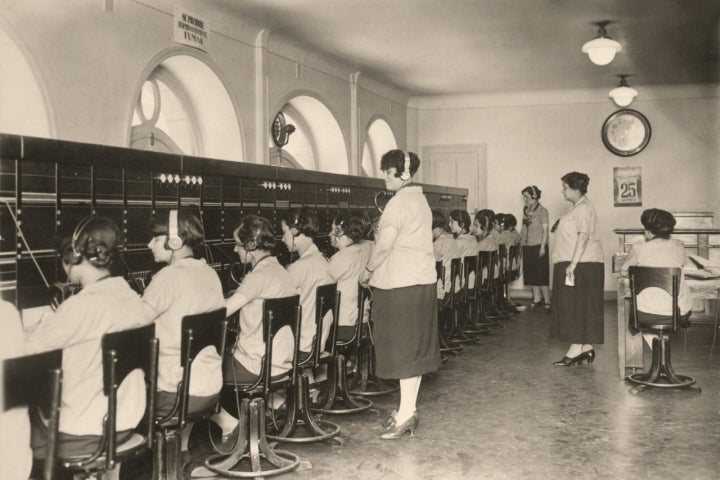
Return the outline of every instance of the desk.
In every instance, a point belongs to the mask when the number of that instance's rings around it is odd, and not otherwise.
[[[643,339],[641,334],[632,335],[629,330],[630,306],[630,296],[629,279],[621,277],[618,280],[618,294],[617,299],[618,313],[617,320],[619,373],[622,379],[632,370],[644,369],[643,354]],[[695,298],[720,300],[720,279],[700,280],[686,277],[684,281],[690,294]],[[715,318],[715,328],[719,327]]]

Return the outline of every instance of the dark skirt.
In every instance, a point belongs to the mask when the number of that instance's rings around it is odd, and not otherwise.
[[[372,316],[374,327],[373,337],[375,342],[376,366],[376,375],[381,378],[400,379],[409,378],[436,371],[441,363],[438,332],[436,294],[436,283],[385,290],[373,287]]]
[[[550,336],[570,343],[581,344],[604,344],[604,264],[597,262],[578,263],[574,272],[575,280],[575,286],[565,286],[565,271],[570,262],[560,262],[554,264],[552,294],[552,312],[550,330]]]
[[[539,256],[540,245],[523,246],[523,272],[524,284],[527,286],[549,286],[549,250],[546,246],[546,251],[544,256]]]

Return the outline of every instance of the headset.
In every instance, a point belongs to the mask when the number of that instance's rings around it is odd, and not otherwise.
[[[410,157],[409,152],[404,152],[404,169],[400,176],[400,177],[403,181],[407,181],[411,178],[410,171]]]
[[[178,226],[178,209],[172,209],[169,211],[168,222],[168,232],[166,237],[165,248],[169,250],[177,251],[182,247],[184,243],[182,239],[179,235]]]
[[[72,255],[69,262],[73,265],[76,265],[80,263],[82,259],[82,251],[78,247],[77,243],[79,238],[87,227],[92,221],[96,219],[96,215],[90,215],[83,218],[78,224],[75,229],[71,238],[71,243]],[[97,257],[88,258],[88,261],[97,260]]]
[[[262,226],[262,224],[258,226],[258,227],[253,235],[253,239],[242,245],[242,248],[247,252],[255,251],[257,248],[257,241],[261,232]]]

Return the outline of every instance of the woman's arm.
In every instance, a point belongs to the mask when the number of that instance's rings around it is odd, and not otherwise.
[[[582,257],[589,241],[589,237],[587,233],[583,232],[578,232],[576,241],[572,257],[570,264],[566,269],[566,274],[573,273],[578,263]]]
[[[542,230],[543,230],[541,243],[539,251],[539,256],[544,256],[546,253],[546,249],[548,244],[549,234],[549,227],[548,223],[542,223]]]
[[[238,311],[250,302],[245,296],[238,292],[237,292],[230,297],[225,300],[226,314],[227,318],[228,317]]]

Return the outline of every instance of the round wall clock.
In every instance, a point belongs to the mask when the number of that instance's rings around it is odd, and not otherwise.
[[[604,145],[614,154],[620,156],[632,156],[642,151],[648,145],[651,135],[651,127],[646,117],[641,113],[635,110],[629,109],[621,109],[610,115],[605,121],[602,127],[601,134]]]

